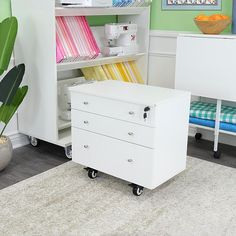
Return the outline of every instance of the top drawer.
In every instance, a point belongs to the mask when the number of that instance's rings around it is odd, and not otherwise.
[[[122,120],[140,124],[148,126],[155,127],[155,108],[147,105],[147,106],[137,104],[127,103],[120,101],[99,97],[78,93],[72,93],[72,109],[74,109],[93,113]]]

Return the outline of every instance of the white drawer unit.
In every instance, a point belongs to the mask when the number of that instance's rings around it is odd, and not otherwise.
[[[153,189],[160,185],[181,172],[186,168],[187,143],[189,110],[190,102],[190,93],[181,91],[137,84],[126,83],[117,81],[104,81],[90,84],[77,86],[71,89],[72,97],[72,142],[73,146],[72,160],[87,167],[88,171],[88,176],[93,179],[96,178],[98,171],[104,172],[132,183],[134,195],[139,195],[143,192],[143,188]]]

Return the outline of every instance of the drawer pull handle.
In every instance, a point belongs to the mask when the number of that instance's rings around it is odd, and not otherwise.
[[[84,124],[88,124],[89,122],[88,121],[84,121]]]
[[[129,132],[128,135],[130,136],[134,136],[134,133],[133,132]]]
[[[86,105],[88,105],[88,102],[85,101],[83,104]]]
[[[128,159],[129,164],[130,163],[133,162],[133,159]]]
[[[87,149],[90,147],[88,145],[84,145],[84,148]]]
[[[134,115],[134,113],[135,112],[131,111],[130,110],[129,115]]]

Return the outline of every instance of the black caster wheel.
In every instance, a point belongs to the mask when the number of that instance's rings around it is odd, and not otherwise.
[[[197,141],[201,140],[202,136],[202,134],[200,133],[196,133],[195,136],[195,140]]]
[[[88,177],[92,179],[95,179],[97,176],[98,171],[93,169],[88,169]]]
[[[220,159],[221,153],[219,150],[218,151],[214,151],[213,157],[216,159]]]
[[[34,147],[39,147],[40,143],[40,140],[34,137],[29,137],[30,141],[30,144]]]
[[[133,194],[136,196],[140,196],[143,192],[143,190],[144,188],[140,186],[137,185],[133,187]]]

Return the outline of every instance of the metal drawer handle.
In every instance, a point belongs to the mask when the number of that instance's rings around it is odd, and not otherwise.
[[[134,115],[134,112],[133,111],[129,111],[129,115]]]
[[[87,149],[90,147],[88,145],[84,145],[84,148]]]
[[[133,162],[133,159],[128,159],[129,164],[130,163]]]
[[[84,121],[84,124],[88,124],[89,122],[88,121]]]
[[[129,137],[130,136],[134,136],[134,133],[132,132],[128,132]]]
[[[87,105],[88,105],[88,102],[86,101],[82,104]]]

